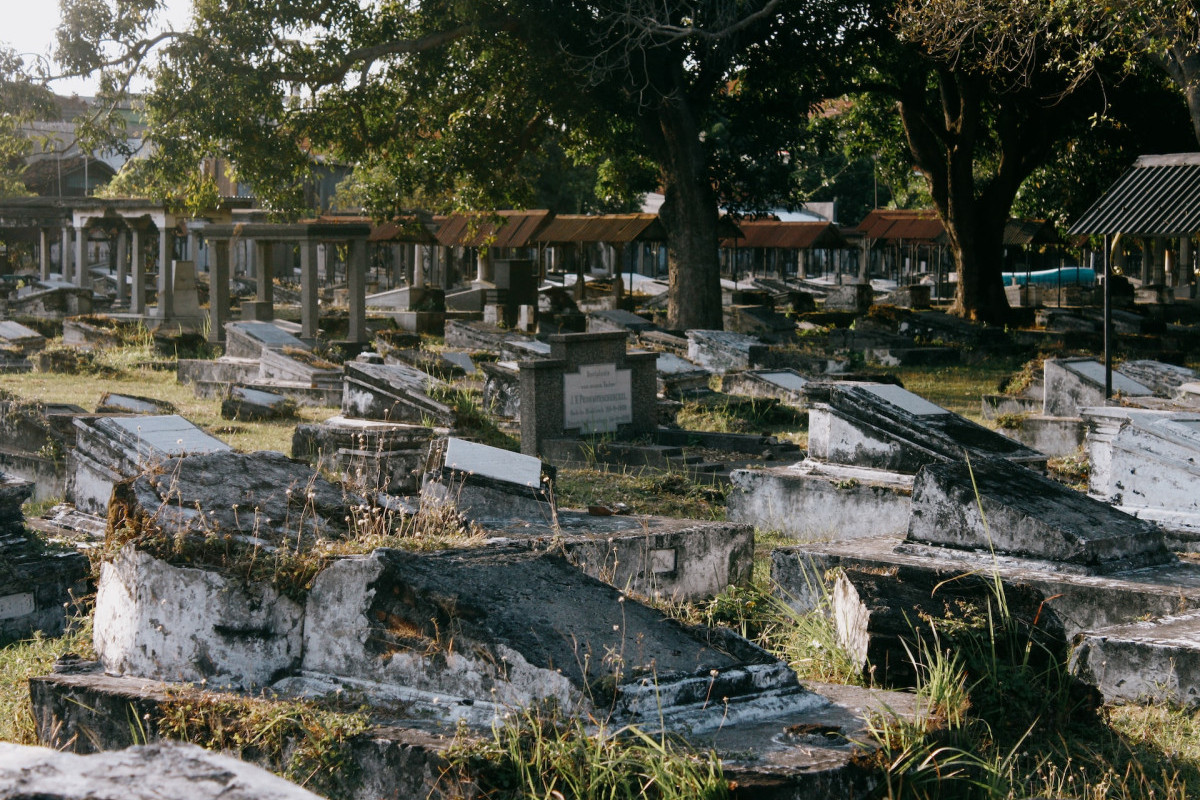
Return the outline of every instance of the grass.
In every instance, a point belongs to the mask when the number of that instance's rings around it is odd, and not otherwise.
[[[725,489],[694,481],[683,472],[675,471],[665,472],[647,469],[637,471],[611,472],[588,469],[559,469],[555,484],[556,500],[559,507],[585,509],[591,506],[601,506],[612,508],[622,507],[630,513],[717,520],[724,518]]]
[[[87,616],[73,621],[66,634],[58,637],[47,637],[37,633],[33,638],[0,647],[0,741],[29,745],[38,744],[35,724],[29,700],[28,682],[30,678],[49,674],[56,659],[68,653],[74,653],[85,658],[94,658],[91,641],[91,617]]]

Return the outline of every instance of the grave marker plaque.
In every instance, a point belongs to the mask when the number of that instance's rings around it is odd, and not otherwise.
[[[620,424],[632,423],[632,394],[630,369],[617,369],[615,364],[584,365],[578,372],[564,374],[564,428],[569,429],[578,428],[582,434],[615,432]]]

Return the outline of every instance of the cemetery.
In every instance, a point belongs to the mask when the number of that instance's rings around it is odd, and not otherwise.
[[[775,3],[560,6],[404,3],[198,4],[169,32],[172,0],[63,0],[58,50],[44,57],[0,44],[0,685],[0,799],[53,800],[170,798],[792,800],[962,797],[1181,800],[1200,787],[1200,152],[1200,99],[1187,88],[1196,42],[1172,40],[1193,9],[989,6],[832,7],[804,23]],[[103,77],[102,101],[49,88],[74,73]]]

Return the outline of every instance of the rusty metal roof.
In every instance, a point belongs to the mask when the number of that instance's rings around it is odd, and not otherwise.
[[[799,249],[824,248],[838,248],[847,246],[847,241],[834,223],[817,221],[809,222],[798,221],[788,222],[770,220],[740,221],[742,236],[737,238],[724,238],[721,243],[721,247]]]
[[[945,229],[935,211],[927,209],[912,210],[894,209],[874,209],[859,223],[858,230],[864,237],[875,240],[879,243],[888,243],[902,240],[911,243],[926,243],[933,244],[942,243],[945,239]]]
[[[630,214],[587,215],[556,215],[536,235],[536,241],[549,244],[580,242],[598,242],[618,244],[636,241],[665,241],[666,232],[656,214],[636,213]]]
[[[1069,235],[1122,234],[1145,236],[1188,236],[1200,232],[1200,152],[1166,155],[1142,156],[1070,228]]]
[[[437,240],[441,245],[472,247],[525,247],[536,241],[536,236],[552,216],[549,210],[517,211],[505,210],[489,213],[456,214],[447,217],[437,231]]]
[[[405,217],[384,222],[374,226],[368,238],[368,242],[401,242],[421,244],[432,244],[438,241],[435,235],[426,224],[416,217]]]

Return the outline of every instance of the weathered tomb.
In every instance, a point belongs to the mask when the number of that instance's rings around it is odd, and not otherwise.
[[[225,323],[225,354],[232,358],[258,359],[264,350],[282,351],[286,349],[303,350],[310,350],[311,346],[273,322],[261,321],[237,321]]]
[[[171,402],[148,397],[109,392],[105,392],[98,401],[95,413],[102,414],[124,414],[159,415],[174,414],[176,410]]]
[[[231,385],[226,395],[222,398],[221,415],[223,419],[243,421],[260,421],[295,418],[296,414],[296,402],[287,397],[279,394],[241,386]]]
[[[926,616],[936,619],[947,613],[963,614],[1002,602],[1014,618],[1031,627],[1029,634],[1062,658],[1073,641],[1104,642],[1111,632],[1148,665],[1162,660],[1161,648],[1174,624],[1169,618],[1200,607],[1200,565],[1178,561],[1166,548],[1161,532],[1155,527],[1007,461],[975,460],[926,465],[916,477],[910,526],[905,537],[882,537],[850,542],[811,543],[775,552],[772,573],[785,595],[802,608],[821,600],[822,577],[838,574],[831,596],[839,637],[864,667],[869,663],[884,681],[907,680],[912,672],[906,652]],[[1077,675],[1100,689],[1109,700],[1135,698],[1116,687],[1126,684],[1131,691],[1153,678],[1118,674],[1133,669],[1137,657],[1111,663],[1100,684],[1097,659],[1074,659]],[[1180,636],[1172,642],[1180,661],[1195,658],[1200,642]],[[1151,622],[1138,640],[1122,629],[1135,621]],[[1180,685],[1177,699],[1195,696],[1200,687]]]
[[[554,467],[544,463],[537,457],[516,453],[451,436],[440,442],[431,460],[436,466],[424,476],[423,497],[452,504],[458,511],[484,525],[517,519],[553,524],[555,513],[553,498]]]
[[[866,313],[874,301],[874,292],[869,283],[856,283],[831,286],[827,289],[822,306],[825,311],[843,311],[858,314]]]
[[[267,797],[277,800],[320,800],[319,796],[257,766],[189,744],[162,742],[97,754],[81,755],[50,748],[0,743],[0,796],[8,798],[38,798],[42,800],[193,800],[260,800]]]
[[[652,429],[656,421],[657,391],[654,366],[657,355],[650,352],[626,352],[626,334],[613,332],[585,334],[557,334],[549,336],[550,358],[521,361],[521,434],[522,452],[528,455],[540,455],[544,440],[593,434],[614,434],[617,438],[633,436]]]
[[[479,367],[484,376],[483,395],[483,406],[493,415],[516,421],[520,420],[520,373],[518,363],[511,361],[499,361],[495,362],[480,362]]]
[[[1200,537],[1200,499],[1195,491],[1200,476],[1200,413],[1138,409],[1122,407],[1102,407],[1081,410],[1088,429],[1087,444],[1090,466],[1088,494],[1140,518],[1151,520],[1167,531],[1173,546],[1194,550]]]
[[[798,408],[804,408],[806,401],[803,390],[809,379],[793,369],[776,369],[774,370],[750,370],[725,374],[722,378],[721,388],[722,392],[739,396],[773,398]]]
[[[76,431],[75,447],[68,454],[66,496],[80,510],[102,516],[106,514],[114,485],[127,478],[134,476],[175,456],[228,451],[230,446],[210,435],[179,415],[148,415],[124,417],[78,417],[73,420]]]
[[[711,392],[709,383],[713,373],[672,352],[659,352],[656,359],[657,382],[659,391],[664,397],[672,399],[684,399],[704,395]]]
[[[39,631],[53,637],[63,631],[69,607],[88,593],[89,566],[86,558],[74,550],[45,546],[25,528],[21,505],[32,495],[32,483],[0,473],[0,643],[28,637]]]
[[[27,286],[21,288],[4,303],[6,315],[10,317],[31,317],[43,319],[63,320],[68,317],[89,314],[93,311],[94,295],[91,289],[78,287],[68,282],[50,279],[52,280],[36,281]]]
[[[1046,359],[1044,369],[1044,392],[1043,415],[1059,417],[1078,417],[1080,408],[1105,405],[1105,367],[1101,362],[1087,358],[1071,358],[1067,359]],[[1126,398],[1152,397],[1154,393],[1151,387],[1114,369],[1111,374],[1112,392]]]
[[[0,319],[0,372],[27,372],[33,368],[29,356],[45,347],[46,341],[41,334],[15,321]]]
[[[454,412],[449,406],[430,397],[428,390],[445,385],[421,370],[401,364],[373,363],[362,357],[346,364],[341,409],[342,416],[364,419],[419,424],[454,425]]]
[[[712,373],[720,374],[731,371],[746,370],[761,365],[766,358],[769,349],[768,345],[755,336],[736,332],[703,330],[688,330],[687,335],[687,359]]]
[[[633,334],[638,334],[654,329],[658,327],[650,320],[632,312],[621,309],[603,309],[587,312],[587,332],[611,332],[618,331]]]
[[[802,389],[809,412],[808,456],[802,463],[760,470],[736,470],[730,475],[734,488],[728,499],[728,518],[805,539],[854,538],[903,534],[908,528],[913,477],[923,465],[961,459],[964,452],[978,458],[1000,458],[1037,467],[1044,466],[1045,456],[932,403],[896,385],[873,382],[834,382],[808,381]]]
[[[0,392],[0,470],[33,483],[33,500],[40,500],[64,496],[67,480],[66,452],[74,445],[76,437],[73,421],[75,417],[88,414],[87,410],[73,404],[37,403],[26,402],[15,396]]]

